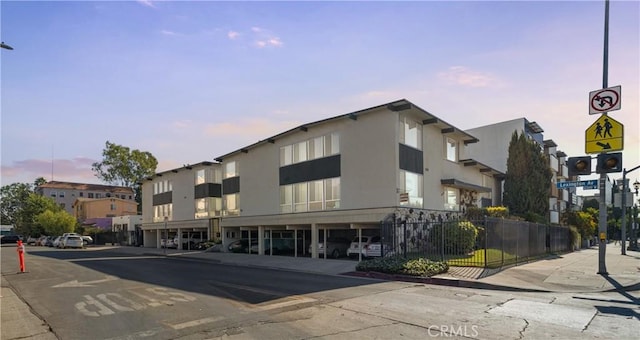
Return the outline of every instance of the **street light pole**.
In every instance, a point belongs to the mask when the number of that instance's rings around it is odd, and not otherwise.
[[[628,187],[626,176],[629,173],[640,168],[640,165],[635,167],[628,171],[626,169],[623,169],[623,176],[622,180],[623,184],[621,196],[621,207],[622,211],[621,230],[621,247],[622,245],[621,254],[626,256],[626,195],[629,188]],[[638,188],[635,181],[634,186],[636,189],[636,195]],[[637,185],[640,186],[640,183]]]

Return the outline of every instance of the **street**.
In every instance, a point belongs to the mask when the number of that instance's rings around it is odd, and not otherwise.
[[[27,273],[16,274],[15,247],[2,246],[2,275],[16,292],[51,329],[59,339],[213,339],[217,338],[260,339],[307,339],[317,337],[334,339],[456,337],[480,339],[538,339],[544,337],[575,338],[638,338],[640,330],[640,292],[566,293],[520,293],[383,281],[342,276],[333,276],[264,268],[226,265],[210,261],[127,254],[112,250],[64,250],[40,247],[27,247]]]

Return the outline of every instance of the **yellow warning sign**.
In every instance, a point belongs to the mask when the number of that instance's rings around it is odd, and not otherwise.
[[[585,150],[587,154],[599,153],[617,151],[623,150],[624,126],[619,122],[607,115],[601,115],[585,132]]]

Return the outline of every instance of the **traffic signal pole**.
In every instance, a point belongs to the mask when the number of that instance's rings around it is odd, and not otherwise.
[[[599,248],[598,246],[599,256],[598,274],[604,275],[608,275],[605,262],[607,236],[607,220],[606,189],[607,173],[601,173],[599,181],[599,192],[600,196],[599,205],[599,226],[598,230]],[[608,48],[609,14],[609,0],[605,0],[604,41],[603,64],[603,88],[608,88]]]

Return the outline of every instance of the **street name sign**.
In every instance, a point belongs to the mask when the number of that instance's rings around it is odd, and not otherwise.
[[[585,130],[585,153],[590,154],[608,152],[619,151],[623,150],[624,125],[607,115],[601,115],[589,128]]]
[[[604,113],[611,111],[618,110],[621,108],[621,86],[611,87],[599,90],[591,91],[589,95],[589,115],[595,114]]]
[[[598,180],[596,179],[594,180],[572,181],[557,182],[556,184],[558,189],[562,189],[574,187],[583,187],[583,189],[597,189],[598,184]]]

